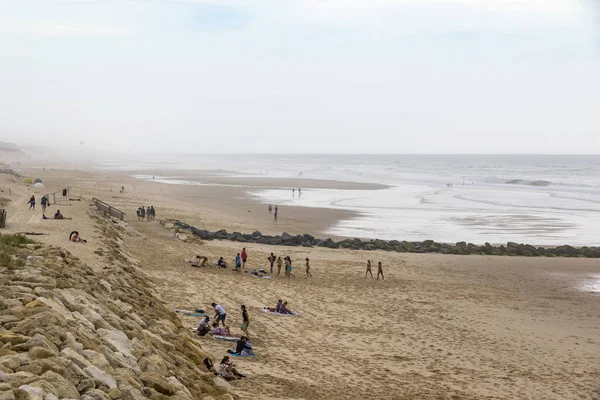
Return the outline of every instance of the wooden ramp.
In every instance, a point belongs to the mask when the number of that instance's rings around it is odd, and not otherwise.
[[[125,213],[106,203],[96,198],[93,198],[92,200],[97,210],[103,213],[119,219],[121,220],[125,220]]]

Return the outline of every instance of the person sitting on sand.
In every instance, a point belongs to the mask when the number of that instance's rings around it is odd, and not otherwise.
[[[210,328],[209,324],[210,318],[211,317],[207,316],[205,318],[201,320],[197,328],[197,334],[201,336],[205,336],[209,331],[210,333]]]
[[[211,333],[214,335],[226,336],[230,336],[231,334],[229,326],[227,326],[219,327],[218,322],[214,322],[212,325],[212,329]]]
[[[87,243],[87,240],[82,239],[79,235],[79,232],[75,231],[74,231],[72,232],[71,233],[69,239],[72,242],[80,242]]]
[[[54,219],[65,219],[63,215],[61,214],[60,209],[59,211],[58,209],[54,215]]]
[[[223,379],[228,381],[235,380],[245,377],[245,375],[241,374],[235,367],[233,363],[230,362],[230,357],[226,356],[222,359],[220,367],[219,374]]]
[[[220,257],[217,263],[217,266],[221,268],[227,268],[227,264],[224,259],[223,257]]]
[[[277,300],[277,302],[276,306],[272,308],[270,307],[265,307],[263,308],[271,312],[275,312],[279,313],[280,312],[280,308],[282,304],[282,300]]]
[[[288,303],[286,300],[280,307],[279,312],[281,314],[285,314],[294,315],[297,314],[288,309]]]
[[[255,355],[252,349],[252,347],[247,337],[243,336],[237,341],[235,353],[239,354],[241,356],[253,356]]]
[[[282,267],[282,263],[283,264],[281,256],[277,257],[277,273],[279,276]]]

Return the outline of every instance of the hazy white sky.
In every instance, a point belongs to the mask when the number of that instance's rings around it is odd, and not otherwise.
[[[121,152],[228,152],[523,153],[600,153],[600,1],[594,0],[103,0],[0,0],[0,140],[76,147],[83,140],[87,151],[119,148]]]

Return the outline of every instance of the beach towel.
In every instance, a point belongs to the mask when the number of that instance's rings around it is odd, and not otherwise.
[[[255,357],[255,355],[243,355],[239,353],[237,353],[232,350],[227,350],[228,354],[233,357]]]
[[[252,276],[258,278],[266,279],[270,279],[272,277],[268,275],[264,276],[261,277],[253,274],[249,274]]]
[[[282,316],[296,317],[300,317],[302,315],[298,313],[290,314],[285,314],[271,311],[267,309],[263,308],[262,311],[266,313],[271,314]]]
[[[217,340],[231,342],[236,342],[240,339],[241,335],[211,335]]]
[[[194,311],[187,310],[175,309],[175,312],[183,314],[185,316],[203,317],[207,316],[207,315],[204,310],[197,309]]]

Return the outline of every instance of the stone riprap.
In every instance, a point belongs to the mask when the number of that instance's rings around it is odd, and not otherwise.
[[[330,238],[320,239],[308,234],[292,235],[286,232],[277,236],[264,235],[257,231],[250,234],[235,232],[230,233],[223,229],[215,232],[199,229],[177,220],[160,220],[161,224],[179,237],[184,236],[188,240],[192,235],[202,240],[227,240],[245,243],[255,243],[271,245],[336,248],[344,248],[356,250],[378,250],[413,253],[434,253],[464,255],[524,256],[600,258],[600,247],[575,247],[567,245],[555,247],[536,247],[531,245],[509,242],[505,245],[494,246],[489,243],[482,245],[464,242],[458,242],[454,244],[440,243],[432,240],[418,241],[379,240],[375,239],[366,241],[357,238],[335,241]]]
[[[166,308],[156,294],[149,278],[125,256],[119,256],[119,243],[128,231],[107,218],[97,217],[98,227],[103,234],[105,251],[101,257],[113,260],[101,270],[94,270],[63,249],[30,244],[14,248],[12,262],[0,264],[0,400],[47,400],[70,399],[95,400],[152,400],[238,399],[226,382],[207,371],[203,364],[207,355],[174,313]]]

